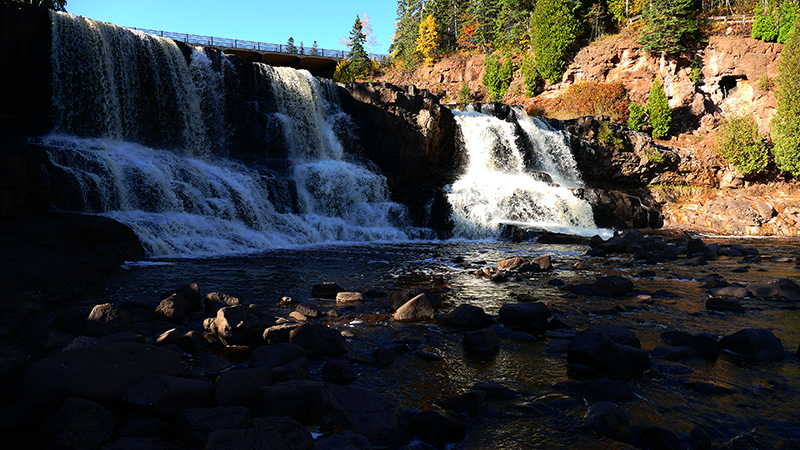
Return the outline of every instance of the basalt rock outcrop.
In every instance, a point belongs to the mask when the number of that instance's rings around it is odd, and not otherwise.
[[[443,235],[452,227],[449,223],[450,209],[440,188],[455,181],[463,158],[459,149],[456,123],[451,111],[439,103],[439,98],[428,91],[411,86],[400,87],[387,83],[348,83],[342,87],[349,95],[342,95],[342,109],[350,115],[358,129],[356,151],[376,164],[386,178],[394,199],[409,206],[411,218],[415,225],[429,226]]]

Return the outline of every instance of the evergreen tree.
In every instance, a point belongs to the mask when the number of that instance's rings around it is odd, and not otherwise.
[[[668,99],[661,82],[656,76],[653,81],[646,105],[646,108],[650,124],[653,128],[652,133],[653,138],[658,139],[663,139],[668,135],[671,124],[671,109],[668,103]]]
[[[485,73],[482,81],[489,91],[490,101],[495,102],[501,102],[512,81],[514,70],[513,62],[511,57],[506,57],[505,62],[501,63],[500,59],[493,56],[488,56],[485,62]]]
[[[420,22],[416,45],[416,50],[422,54],[426,65],[432,65],[437,52],[439,36],[438,35],[438,26],[433,15],[428,15]]]
[[[349,40],[350,44],[350,50],[348,54],[349,68],[350,72],[357,78],[361,78],[366,77],[369,73],[371,64],[367,53],[364,48],[366,37],[363,31],[362,20],[357,16],[353,28],[351,31]]]
[[[416,65],[416,40],[420,22],[422,18],[422,4],[420,0],[398,0],[396,28],[389,51],[394,58],[400,62],[399,66],[411,69]]]
[[[563,0],[537,0],[531,19],[531,44],[535,55],[536,65],[540,74],[551,83],[559,82],[567,65],[570,52],[578,39],[580,31],[575,18]]]
[[[800,20],[796,20],[793,31],[789,34],[786,43],[781,51],[778,67],[777,86],[775,93],[776,103],[776,112],[772,120],[773,154],[778,168],[790,173],[796,177],[800,176]]]
[[[287,42],[285,49],[286,53],[290,53],[293,54],[297,53],[297,49],[294,44],[294,41],[293,37],[290,37]]]
[[[686,43],[696,36],[698,31],[696,23],[696,11],[693,0],[650,0],[643,12],[643,19],[645,23],[641,35],[640,42],[646,50],[652,53],[678,54],[686,49]]]
[[[764,170],[769,162],[768,152],[758,132],[758,126],[751,115],[732,115],[725,118],[719,127],[716,150],[725,160],[734,165],[739,172],[744,175],[758,173]]]
[[[313,41],[313,43],[312,47],[310,51],[310,55],[316,56],[320,54],[318,46],[317,41]]]

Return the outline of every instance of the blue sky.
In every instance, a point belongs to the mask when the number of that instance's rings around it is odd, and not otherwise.
[[[68,0],[66,7],[68,12],[93,19],[123,26],[255,41],[279,44],[285,44],[290,36],[298,46],[302,40],[308,48],[316,40],[320,49],[346,49],[339,41],[344,36],[348,36],[357,16],[367,13],[379,46],[369,49],[373,53],[387,54],[393,32],[398,2],[394,0],[369,1],[365,0],[344,0],[336,1],[302,0],[298,1],[278,0],[135,0]]]

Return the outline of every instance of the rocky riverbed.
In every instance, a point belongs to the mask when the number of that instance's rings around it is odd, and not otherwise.
[[[240,257],[139,262],[111,276],[102,288],[87,291],[84,301],[22,320],[7,334],[0,365],[5,391],[0,413],[9,448],[444,448],[758,448],[796,448],[800,441],[795,409],[800,402],[799,327],[796,242],[784,240],[702,240],[668,232],[648,236],[634,230],[615,238],[567,243],[424,243],[305,248]]]

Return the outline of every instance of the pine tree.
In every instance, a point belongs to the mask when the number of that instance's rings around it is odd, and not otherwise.
[[[652,53],[678,54],[686,49],[686,43],[697,35],[696,12],[693,0],[650,0],[643,12],[644,27],[641,34],[640,42],[646,50]]]
[[[772,134],[774,146],[772,151],[778,168],[790,173],[796,177],[800,176],[800,20],[796,20],[794,27],[781,51],[778,66],[777,87],[775,92],[776,104],[776,112],[772,120]]]
[[[580,30],[575,18],[563,0],[538,0],[534,9],[531,19],[531,32],[532,48],[535,55],[536,65],[540,74],[551,83],[559,82],[568,63],[568,58],[572,49],[578,38]]]
[[[427,15],[420,23],[416,43],[416,51],[422,54],[426,65],[432,65],[437,51],[439,38],[438,33],[438,26],[433,15]]]
[[[668,103],[668,99],[661,82],[656,76],[653,81],[646,105],[646,108],[650,124],[653,128],[652,133],[653,138],[658,139],[663,139],[668,135],[672,120],[671,113],[671,109]]]
[[[294,41],[293,37],[290,37],[287,42],[285,49],[286,53],[290,53],[293,54],[297,53],[297,49],[294,44]]]
[[[490,101],[495,102],[501,102],[512,81],[514,70],[512,58],[507,56],[504,62],[493,56],[488,56],[485,62],[485,73],[482,81],[489,91]]]
[[[404,66],[412,70],[416,64],[417,54],[415,50],[415,45],[420,22],[422,18],[422,4],[420,0],[398,0],[396,28],[395,34],[392,37],[392,43],[389,49],[390,54]]]
[[[369,73],[371,64],[367,53],[364,48],[366,37],[363,32],[363,28],[361,20],[357,14],[353,28],[350,34],[350,50],[348,54],[349,68],[353,75],[357,78],[361,78],[366,77]]]

